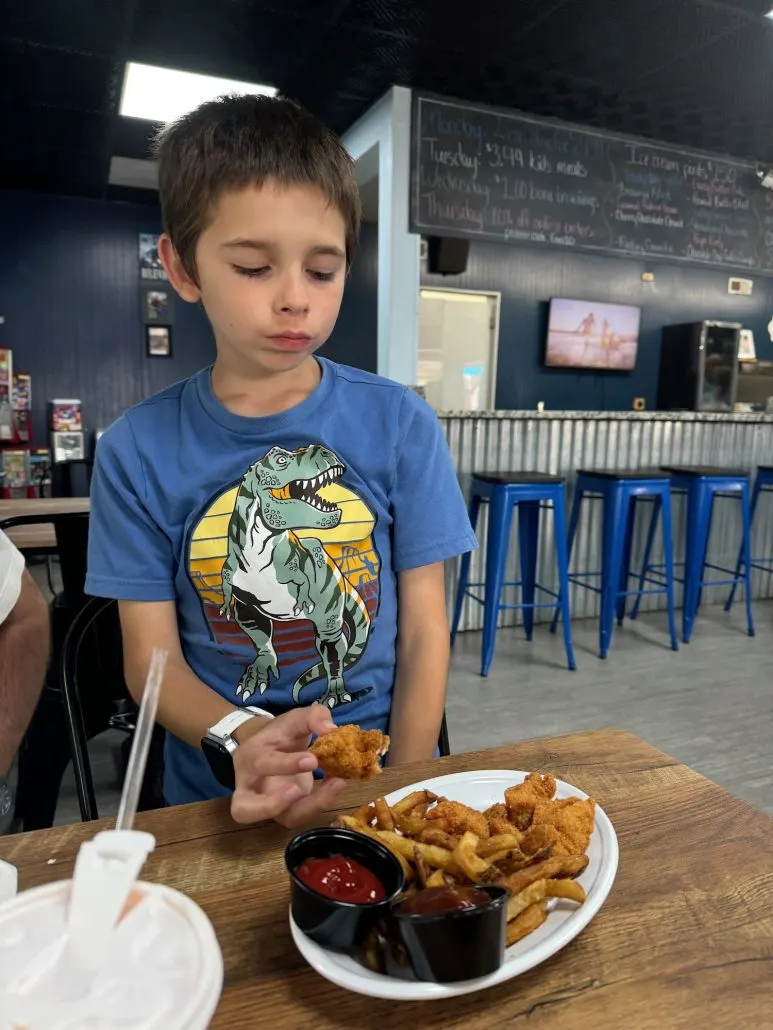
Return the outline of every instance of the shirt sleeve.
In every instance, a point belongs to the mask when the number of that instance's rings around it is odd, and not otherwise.
[[[445,438],[435,413],[423,400],[411,391],[406,390],[399,415],[400,425],[405,427],[398,451],[395,477],[391,497],[393,516],[393,568],[398,572],[439,562],[476,549],[477,541],[471,528],[465,504]]]
[[[6,535],[0,530],[0,624],[6,621],[19,600],[25,563],[22,555]]]
[[[162,601],[175,599],[175,561],[170,537],[148,511],[146,480],[133,431],[127,416],[123,417],[101,437],[97,448],[91,490],[91,505],[86,592],[92,595],[120,600]]]

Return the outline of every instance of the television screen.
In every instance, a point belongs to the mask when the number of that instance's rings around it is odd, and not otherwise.
[[[641,313],[641,308],[633,306],[555,298],[551,299],[545,365],[555,367],[620,371],[629,371],[635,368]]]

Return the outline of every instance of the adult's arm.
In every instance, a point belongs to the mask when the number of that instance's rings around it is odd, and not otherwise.
[[[29,572],[25,568],[21,574],[18,598],[0,626],[0,777],[7,775],[22,739],[31,719],[41,693],[50,654],[50,627],[48,605]]]

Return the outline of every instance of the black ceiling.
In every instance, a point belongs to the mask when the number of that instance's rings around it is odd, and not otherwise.
[[[110,156],[145,157],[152,125],[116,115],[124,68],[128,59],[272,84],[302,102],[341,133],[393,83],[773,163],[773,22],[763,17],[773,0],[483,0],[463,4],[448,0],[57,0],[15,0],[4,5],[0,21],[0,188],[25,189],[96,197],[127,194],[107,185]]]

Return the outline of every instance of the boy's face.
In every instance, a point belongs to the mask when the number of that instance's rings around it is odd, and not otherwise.
[[[284,187],[270,181],[259,188],[251,187],[223,193],[197,243],[196,258],[199,286],[187,276],[168,242],[161,250],[172,283],[185,300],[201,300],[214,329],[219,355],[236,359],[237,367],[273,372],[291,371],[325,343],[332,331],[340,308],[346,274],[344,217],[316,187],[301,185]]]

